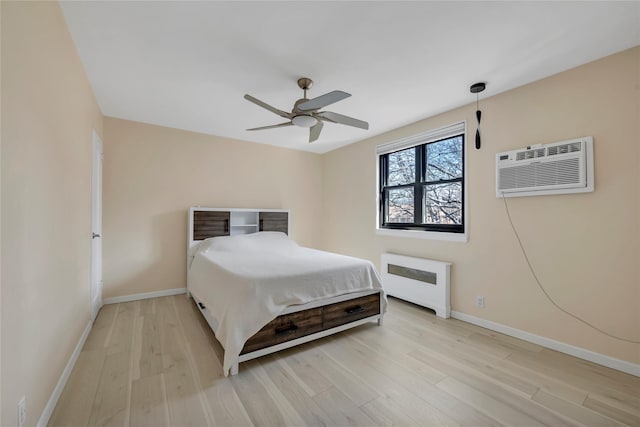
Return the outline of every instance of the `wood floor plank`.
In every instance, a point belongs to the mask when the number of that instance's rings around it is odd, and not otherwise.
[[[621,393],[612,389],[604,388],[597,392],[590,392],[589,395],[592,399],[596,399],[634,415],[640,418],[640,403],[639,401],[640,395],[630,396],[624,393]]]
[[[67,382],[50,420],[48,425],[52,427],[59,426],[80,426],[87,425],[91,416],[91,410],[96,394],[103,368],[106,352],[104,348],[93,350],[85,350],[80,352],[74,368]]]
[[[531,396],[540,388],[558,396],[576,403],[580,403],[586,398],[587,392],[579,389],[556,379],[556,377],[541,374],[540,372],[520,365],[509,358],[505,359],[490,355],[477,352],[458,343],[452,345],[449,341],[431,340],[420,345],[421,349],[429,352],[435,351],[448,359],[453,359],[473,369],[484,373],[494,379],[498,380],[520,392]],[[408,348],[407,344],[403,344],[402,348]],[[412,357],[417,356],[414,351]]]
[[[399,407],[394,400],[384,396],[382,396],[360,407],[378,426],[386,427],[399,426],[412,426],[421,425],[420,421],[411,417],[403,408]]]
[[[414,375],[430,383],[434,384],[444,379],[446,375],[431,366],[418,362],[413,358],[408,356],[409,351],[420,349],[423,345],[410,340],[398,334],[387,328],[379,328],[375,327],[367,328],[364,327],[356,333],[348,335],[348,337],[387,357],[391,363],[398,364],[407,369]]]
[[[293,349],[287,352],[273,356],[278,362],[281,369],[286,371],[290,376],[308,396],[313,396],[330,388],[332,384],[322,373],[317,367],[307,361],[297,357],[298,349]]]
[[[295,409],[302,420],[304,425],[311,426],[327,426],[332,424],[331,418],[318,406],[303,387],[303,384],[292,369],[283,368],[283,365],[287,365],[294,357],[288,357],[286,362],[272,355],[261,359],[260,364],[276,387],[291,404]],[[313,393],[314,396],[319,393]]]
[[[433,340],[423,343],[418,347],[427,351],[436,351],[444,357],[455,360],[503,382],[526,394],[532,395],[538,389],[543,389],[560,397],[579,404],[586,398],[587,392],[557,379],[555,376],[546,375],[536,370],[513,361],[509,358],[505,359],[491,355],[479,353],[474,350],[458,344],[452,346],[449,342],[440,340]],[[398,343],[398,345],[407,348],[407,344]]]
[[[83,350],[87,351],[106,348],[107,344],[119,306],[119,304],[113,304],[109,305],[104,305],[100,310],[94,322],[91,330],[84,345]]]
[[[141,316],[152,315],[156,313],[155,307],[156,309],[156,304],[157,298],[150,298],[152,299],[148,299],[142,300],[140,302],[140,312]]]
[[[408,302],[393,298],[388,298],[389,304],[391,308],[402,307],[402,313],[397,315],[400,311],[391,309],[387,311],[391,318],[398,318],[422,325],[428,328],[445,332],[445,330],[447,335],[459,338],[469,336],[477,331],[477,327],[469,328],[470,325],[464,322],[460,322],[455,319],[444,319],[436,316],[434,311]]]
[[[168,372],[174,369],[186,370],[188,362],[179,323],[170,298],[166,297],[158,299],[157,304],[158,313],[157,318],[160,330],[160,343],[162,350],[163,368],[163,372]]]
[[[369,427],[375,424],[373,420],[345,395],[337,389],[333,387],[313,397],[313,399],[324,412],[328,414],[332,421],[332,425],[356,427],[358,426]]]
[[[522,396],[529,399],[533,395],[540,389],[525,379],[511,375],[486,363],[460,353],[442,352],[437,349],[430,349],[425,348],[412,352],[408,355],[423,363],[431,366],[445,373],[449,376],[466,375],[475,375],[483,379],[500,385],[511,390],[511,392]]]
[[[449,373],[451,374],[450,378],[454,378],[464,384],[477,390],[501,403],[517,410],[544,425],[559,427],[564,426],[575,426],[577,423],[559,416],[554,412],[547,409],[542,405],[534,401],[530,400],[530,396],[518,393],[514,393],[512,389],[503,385],[500,381],[494,381],[491,377],[476,371],[470,370],[454,370]]]
[[[330,381],[333,386],[341,391],[352,400],[355,404],[359,406],[378,398],[381,394],[373,388],[364,382],[362,378],[348,369],[330,359],[325,353],[320,350],[320,346],[316,345],[305,351],[300,352],[297,356],[305,362],[314,366]]]
[[[640,400],[639,402],[640,395],[629,395],[610,388],[602,388],[601,390],[594,392],[590,392],[588,396],[592,399],[595,399],[633,415],[636,417],[640,418]]]
[[[253,424],[240,398],[237,394],[230,380],[226,378],[219,378],[205,386],[204,394],[211,410],[213,425],[221,427],[232,426],[237,427],[252,426]]]
[[[481,344],[487,347],[497,346],[503,349],[510,354],[514,352],[540,353],[543,349],[541,346],[495,332],[488,330],[474,333],[465,338],[470,342]]]
[[[461,400],[462,400],[488,416],[492,417],[505,426],[544,426],[544,424],[518,410],[491,397],[481,391],[475,389],[451,377],[446,378],[436,386]]]
[[[410,339],[425,343],[437,342],[452,349],[461,348],[482,358],[487,355],[499,358],[504,358],[510,355],[511,352],[499,347],[491,347],[474,343],[469,341],[465,341],[465,337],[455,337],[440,329],[428,328],[420,324],[413,324],[405,319],[385,319],[385,326]]]
[[[184,344],[183,349],[188,350],[191,354],[183,360],[188,363],[187,359],[192,359],[194,366],[194,370],[198,388],[203,395],[205,409],[208,411],[211,422],[217,426],[251,426],[252,422],[230,382],[222,374],[222,354],[217,351],[215,347],[221,347],[215,339],[210,329],[204,330],[202,326],[203,319],[191,301],[184,298],[184,296],[179,295],[174,297],[168,297],[169,306],[175,306],[179,317],[179,326],[184,330],[187,343]]]
[[[620,371],[585,360],[576,358],[572,356],[549,349],[545,348],[540,352],[539,359],[556,367],[572,373],[595,382],[606,384],[611,388],[635,396],[640,400],[640,378],[632,376]]]
[[[164,381],[161,373],[153,376],[145,376],[137,380],[133,380],[132,387],[131,405],[130,426],[147,426],[152,427],[156,426],[169,425],[169,418]]]
[[[120,352],[125,352],[129,353],[132,349],[135,317],[139,301],[132,301],[119,304],[116,317],[113,326],[107,345],[107,353],[108,355]]]
[[[156,315],[152,313],[142,314],[139,322],[140,334],[140,344],[139,357],[136,361],[137,366],[135,370],[134,379],[143,378],[149,376],[155,376],[163,372],[163,361],[161,341],[161,334],[158,319]]]
[[[214,425],[221,426],[247,426],[252,425],[252,422],[228,378],[222,377],[222,364],[211,349],[200,349],[194,345],[194,358],[199,385],[204,396],[209,413]]]
[[[630,406],[624,402],[617,401],[603,396],[596,393],[590,393],[583,405],[588,408],[597,411],[630,426],[640,426],[640,417],[637,412],[640,408],[636,407]]]
[[[244,367],[238,374],[230,378],[230,381],[251,420],[252,424],[258,426],[281,426],[285,425],[284,418],[278,409],[274,400],[264,387],[255,376],[251,367],[259,364],[255,361],[246,362]]]
[[[127,412],[129,403],[128,401],[129,397],[128,392],[131,379],[130,370],[131,364],[130,351],[119,351],[111,354],[107,353],[102,370],[101,376],[91,410],[91,415],[88,424],[92,426],[122,426],[128,421]]]
[[[293,405],[282,392],[278,386],[273,382],[271,378],[266,372],[258,360],[258,366],[255,367],[253,372],[259,382],[269,394],[274,401],[278,409],[284,420],[284,425],[304,425],[305,421],[296,410]]]
[[[488,363],[495,368],[509,373],[514,376],[522,378],[540,389],[560,398],[576,404],[581,404],[587,396],[587,392],[571,384],[558,379],[554,376],[547,375],[539,371],[517,364],[510,360],[489,360]]]
[[[184,365],[177,365],[164,375],[170,421],[171,425],[180,426],[190,426],[197,427],[210,426],[209,418],[203,407],[193,379],[190,372],[186,370]]]
[[[326,353],[337,363],[346,363],[352,371],[359,373],[372,388],[380,390],[384,396],[392,399],[406,410],[415,413],[421,420],[438,425],[455,425],[463,423],[460,418],[464,416],[464,422],[468,423],[472,420],[474,425],[492,425],[494,421],[477,413],[471,408],[461,413],[460,404],[456,409],[455,413],[442,411],[440,407],[431,403],[434,397],[433,391],[436,387],[419,380],[415,381],[416,377],[409,372],[402,373],[382,355],[368,351],[366,347],[354,345],[345,345],[339,336],[322,346],[322,351]]]
[[[166,395],[169,418],[171,424],[181,426],[206,426],[212,424],[211,420],[196,383],[192,365],[189,360],[187,343],[184,338],[180,323],[171,299],[166,297],[156,299],[156,313],[155,317],[159,331],[159,343],[161,350],[163,379]],[[159,363],[156,359],[155,369],[160,369]]]
[[[475,425],[491,425],[495,421],[484,416],[465,404],[438,390],[434,385],[448,376],[444,373],[407,355],[406,361],[413,361],[407,364],[405,360],[397,364],[394,357],[387,357],[383,351],[381,359],[370,359],[372,368],[385,375],[411,394],[407,396],[403,392],[394,396],[397,406],[403,408],[407,412],[415,413],[419,419],[431,425],[457,425],[468,423]],[[354,334],[350,338],[357,342],[353,347],[359,350],[363,356],[369,352],[368,347],[361,343],[359,335]],[[432,372],[437,372],[438,376],[434,378]],[[442,405],[444,400],[448,400],[448,404]],[[389,398],[389,392],[382,397]],[[415,409],[417,407],[425,409]]]
[[[609,394],[616,395],[621,399],[633,401],[636,405],[640,405],[640,378],[625,374],[603,366],[584,360],[571,357],[549,349],[545,349],[538,354],[512,353],[507,359],[555,377],[589,392],[601,392],[606,389]]]
[[[241,364],[239,376],[224,377],[222,373],[223,349],[192,300],[179,295],[103,306],[49,422],[50,426],[111,425],[126,426],[233,426],[422,425],[471,426],[518,425],[578,425],[595,426],[640,425],[640,379],[456,320],[437,318],[431,311],[391,298],[384,326],[367,325]]]
[[[406,398],[411,395],[403,394],[389,393],[376,400],[384,406],[389,412],[389,417],[392,414],[410,414],[410,418],[414,419],[414,424],[418,424],[432,426],[445,426],[450,427],[462,425],[460,421],[456,420],[447,414],[429,403],[430,399],[420,399],[425,394],[421,393],[414,399]],[[473,425],[484,425],[482,423]]]
[[[168,297],[168,305],[176,317],[176,322],[177,326],[175,330],[179,335],[175,341],[181,348],[185,355],[184,359],[186,363],[176,366],[176,372],[182,371],[181,377],[187,380],[188,387],[193,387],[193,393],[197,398],[200,405],[198,406],[195,398],[188,402],[184,399],[181,399],[191,407],[190,411],[198,412],[197,417],[193,421],[196,426],[201,413],[205,418],[208,425],[213,426],[213,419],[211,407],[205,397],[200,376],[198,372],[196,359],[200,352],[194,351],[194,347],[202,344],[201,340],[191,335],[198,332],[198,327],[189,327],[185,328],[185,321],[189,326],[189,321],[192,317],[189,312],[190,308],[187,304],[186,300],[180,296]],[[184,391],[184,387],[179,387],[180,392]],[[199,413],[195,407],[199,408],[203,412]],[[176,409],[170,406],[170,415],[172,409]],[[182,405],[179,409],[183,409]]]
[[[581,405],[566,401],[542,390],[540,390],[531,398],[535,401],[555,412],[559,415],[572,420],[576,421],[582,425],[589,426],[597,426],[601,427],[612,426],[621,426],[622,424],[610,418],[589,409]]]

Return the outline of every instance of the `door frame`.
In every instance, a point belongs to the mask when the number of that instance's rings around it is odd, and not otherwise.
[[[89,289],[91,322],[93,322],[103,304],[102,297],[102,289],[103,285],[102,274],[102,178],[103,154],[103,147],[102,140],[94,129],[92,135],[92,161],[91,184],[91,233],[90,237],[91,243],[91,259]]]

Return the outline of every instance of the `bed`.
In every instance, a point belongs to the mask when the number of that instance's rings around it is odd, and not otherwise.
[[[380,277],[371,262],[299,246],[288,237],[289,212],[278,210],[220,209],[196,207],[189,210],[189,238],[187,264],[187,290],[224,349],[223,371],[225,375],[238,373],[239,363],[332,334],[373,321],[381,323],[387,305]]]

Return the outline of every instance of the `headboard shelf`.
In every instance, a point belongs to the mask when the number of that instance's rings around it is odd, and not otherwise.
[[[188,240],[189,248],[193,247],[199,241],[213,237],[254,233],[260,231],[279,231],[289,234],[289,210],[263,209],[216,208],[191,207],[189,211],[189,221]]]

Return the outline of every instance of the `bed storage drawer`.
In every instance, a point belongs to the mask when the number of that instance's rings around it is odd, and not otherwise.
[[[380,293],[376,293],[358,298],[324,306],[324,328],[327,329],[348,323],[371,316],[373,316],[380,313]]]
[[[248,340],[245,344],[240,354],[244,354],[278,344],[321,331],[323,328],[323,307],[319,307],[302,311],[279,316],[265,326]]]

